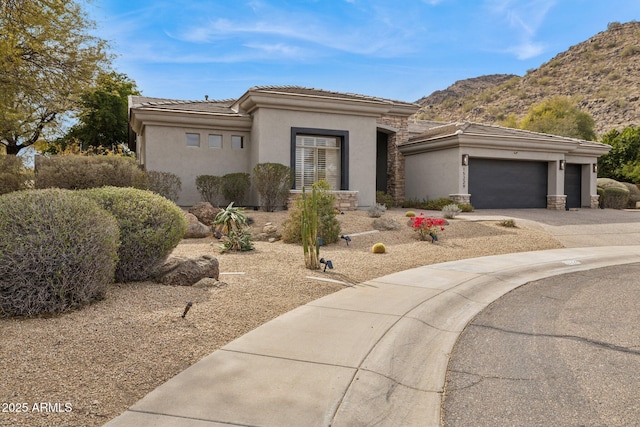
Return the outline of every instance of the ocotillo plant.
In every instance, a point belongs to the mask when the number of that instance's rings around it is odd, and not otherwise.
[[[318,203],[316,189],[313,187],[310,201],[303,186],[302,195],[303,207],[302,212],[301,231],[303,248],[306,268],[314,270],[320,268],[319,259],[318,224]]]

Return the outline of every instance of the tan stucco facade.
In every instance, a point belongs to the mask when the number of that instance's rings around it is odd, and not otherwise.
[[[469,160],[474,159],[493,159],[547,163],[547,209],[564,209],[566,200],[565,187],[565,164],[580,164],[581,182],[580,204],[584,207],[593,207],[592,199],[597,198],[597,175],[593,167],[599,156],[607,153],[611,147],[604,144],[530,132],[472,123],[460,123],[443,126],[441,130],[434,128],[422,135],[414,136],[399,147],[405,158],[406,182],[406,197],[417,199],[433,199],[447,197],[462,201],[471,199],[469,187]],[[467,164],[463,161],[463,157],[467,157]]]
[[[137,137],[136,150],[139,161],[145,169],[175,173],[181,178],[182,188],[178,202],[181,206],[189,206],[201,200],[194,183],[198,175],[223,175],[236,172],[251,173],[256,164],[270,162],[283,164],[292,167],[292,145],[296,142],[293,134],[296,129],[303,135],[307,129],[319,135],[334,132],[344,136],[342,150],[346,155],[341,171],[346,175],[346,185],[336,190],[357,191],[358,206],[365,207],[375,204],[376,180],[376,147],[377,119],[389,113],[399,116],[405,120],[418,109],[418,105],[363,96],[320,91],[274,87],[276,88],[252,88],[237,100],[221,105],[203,101],[195,102],[162,100],[142,102],[134,97],[130,101],[130,124]],[[208,134],[222,135],[222,148],[209,148]],[[186,137],[187,133],[200,135],[200,147],[187,146]],[[243,136],[244,147],[238,150],[231,147],[231,136]],[[247,205],[260,206],[258,193],[252,188]]]

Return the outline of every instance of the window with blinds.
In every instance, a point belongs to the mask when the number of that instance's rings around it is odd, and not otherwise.
[[[340,190],[340,139],[335,137],[315,136],[297,135],[296,140],[295,189],[302,189],[303,186],[308,188],[316,182],[323,179],[327,180],[333,190]]]

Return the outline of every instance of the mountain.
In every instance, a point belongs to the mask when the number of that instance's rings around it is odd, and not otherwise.
[[[560,95],[574,97],[581,109],[592,115],[596,124],[596,133],[600,136],[614,128],[620,130],[629,125],[640,125],[640,22],[633,21],[625,24],[610,23],[607,29],[559,54],[548,62],[522,76],[504,74],[483,76],[456,82],[447,89],[435,92],[417,101],[423,108],[415,115],[420,119],[443,121],[466,120],[491,124],[500,124],[508,115],[513,114],[520,120],[531,106],[549,98]]]

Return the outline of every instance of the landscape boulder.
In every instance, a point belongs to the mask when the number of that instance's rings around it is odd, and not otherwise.
[[[185,216],[187,219],[187,228],[183,237],[186,238],[203,238],[209,236],[211,233],[211,229],[207,226],[198,220],[198,218],[194,215],[186,212]]]
[[[188,209],[188,212],[196,216],[199,221],[209,227],[213,225],[215,221],[217,215],[221,209],[214,207],[208,202],[199,202],[194,205]]]
[[[268,241],[272,243],[281,239],[282,235],[279,232],[277,227],[271,223],[266,223],[261,232],[254,236],[254,240],[259,241]]]
[[[191,258],[183,256],[174,256],[170,257],[160,266],[156,270],[153,275],[155,281],[166,285],[181,286],[192,286],[204,278],[219,279],[219,264],[218,259],[210,255],[203,255],[196,258]]]

